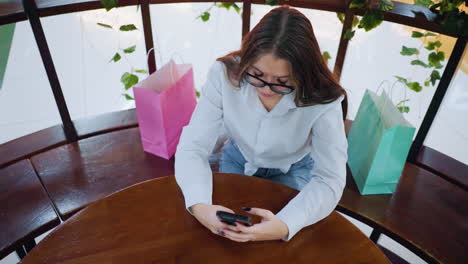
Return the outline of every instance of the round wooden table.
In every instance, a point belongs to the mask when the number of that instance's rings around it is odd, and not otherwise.
[[[37,245],[21,263],[87,263],[212,263],[293,263],[390,263],[384,255],[361,231],[339,214],[335,212],[323,220],[302,230],[288,242],[280,241],[269,241],[238,243],[212,233],[186,211],[182,194],[173,176],[168,176],[137,184],[93,203],[60,225]],[[213,202],[232,209],[238,213],[247,214],[239,209],[243,207],[256,207],[268,209],[275,213],[287,204],[298,192],[288,187],[255,177],[233,174],[215,173],[213,179]],[[254,216],[254,222],[258,222],[259,218]]]

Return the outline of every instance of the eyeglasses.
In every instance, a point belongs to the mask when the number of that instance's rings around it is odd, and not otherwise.
[[[269,83],[259,78],[258,77],[247,72],[245,72],[244,79],[250,84],[255,87],[262,88],[260,87],[268,86],[274,92],[278,94],[282,94],[283,95],[288,94],[294,91],[295,89],[296,88],[291,86],[280,84]]]

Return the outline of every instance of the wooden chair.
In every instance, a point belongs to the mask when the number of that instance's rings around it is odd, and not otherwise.
[[[57,226],[60,222],[58,217],[47,194],[37,176],[29,160],[22,160],[0,170],[0,260],[15,250],[21,259],[35,246],[34,238]]]

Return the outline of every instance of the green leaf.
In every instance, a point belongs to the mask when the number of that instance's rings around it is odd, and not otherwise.
[[[210,13],[206,11],[203,13],[201,14],[203,15],[200,15],[201,18],[203,22],[204,22],[208,21],[210,17]]]
[[[440,62],[436,62],[438,63],[433,64],[435,63],[431,63],[429,64],[437,69],[439,69],[443,68],[443,66]]]
[[[416,65],[421,66],[425,68],[431,68],[431,65],[429,65],[420,60],[413,60],[412,62],[411,60],[411,65]]]
[[[364,28],[366,32],[378,26],[382,23],[383,19],[383,12],[379,10],[376,10],[368,9],[360,21],[358,28]]]
[[[135,75],[128,72],[125,72],[121,77],[121,81],[124,85],[126,91],[127,90],[133,86],[138,83],[139,79],[138,76]]]
[[[440,51],[441,52],[431,52],[428,56],[428,60],[430,64],[431,65],[437,68],[439,68],[443,67],[440,62],[444,60],[445,58],[444,52]]]
[[[240,13],[241,12],[241,8],[235,3],[234,2],[233,7],[237,13]]]
[[[338,12],[336,13],[337,17],[342,24],[344,23],[345,18],[345,14],[343,13]]]
[[[352,24],[352,28],[356,27],[359,23],[360,21],[358,17],[356,16],[354,16]]]
[[[433,49],[438,48],[443,44],[439,41],[429,41],[426,47],[425,48],[425,49],[430,50],[435,50]]]
[[[410,82],[412,83],[407,83],[407,86],[412,90],[416,92],[420,92],[422,89],[421,85],[417,82]]]
[[[121,58],[121,56],[117,51],[113,57],[109,62],[112,61],[116,62],[120,60]]]
[[[436,70],[433,70],[430,76],[430,81],[432,84],[432,86],[434,86],[436,82],[436,81],[441,79],[440,73]]]
[[[137,30],[136,26],[133,24],[130,24],[126,25],[122,25],[120,28],[121,31],[130,31]]]
[[[279,0],[265,0],[265,3],[271,6],[274,6],[279,5]]]
[[[127,94],[122,94],[126,99],[127,100],[134,100],[134,98]]]
[[[323,52],[322,56],[326,59],[329,60],[327,59],[331,59],[331,56],[328,51],[324,51],[326,52]]]
[[[410,101],[410,99],[406,99],[404,100],[400,100],[402,101],[398,102],[397,106],[399,106],[404,103]]]
[[[414,4],[417,5],[427,7],[429,7],[434,4],[431,0],[414,0]]]
[[[426,80],[424,83],[424,86],[427,87],[430,85],[430,80]]]
[[[233,4],[233,3],[228,2],[224,2],[217,5],[217,6],[221,8],[226,8],[224,9],[229,10]]]
[[[444,61],[445,59],[445,53],[442,51],[440,51],[437,53],[440,60],[440,61]]]
[[[349,6],[349,8],[360,8],[364,7],[367,3],[367,0],[352,0]]]
[[[407,79],[404,78],[399,76],[393,76],[396,78],[401,82],[405,84],[406,85],[408,85],[408,83]]]
[[[102,5],[106,10],[107,11],[111,10],[113,8],[117,7],[118,3],[118,0],[100,0],[100,2]]]
[[[420,32],[416,31],[412,31],[412,35],[411,37],[415,38],[419,38],[424,36],[424,34]]]
[[[379,10],[384,11],[389,11],[393,9],[394,7],[394,3],[393,5],[392,1],[388,0],[379,0],[378,6]]]
[[[466,20],[466,13],[465,16],[460,15],[457,11],[453,12],[448,12],[449,14],[444,19],[441,23],[440,23],[443,29],[449,32],[456,33],[461,32],[465,23],[467,23],[463,21]]]
[[[130,54],[128,53],[133,53],[136,49],[136,45],[134,45],[132,46],[127,48],[123,50],[124,52],[125,53]]]
[[[402,113],[408,113],[410,109],[409,106],[398,106],[397,109]]]
[[[438,35],[431,32],[429,32],[423,35],[427,37],[428,36],[436,36]]]
[[[200,93],[197,89],[196,93],[196,97],[199,98],[200,97]]]
[[[111,26],[107,24],[101,23],[97,23],[97,25],[99,25],[103,27],[112,29],[112,26]]]
[[[409,48],[405,46],[402,46],[402,51],[400,53],[401,55],[406,56],[416,55],[420,53],[419,52],[416,48]]]
[[[355,31],[350,29],[347,29],[347,30],[344,35],[345,36],[343,36],[345,40],[350,40],[354,37],[355,33]]]
[[[134,71],[138,73],[147,74],[148,72],[148,71],[144,69],[138,69]]]
[[[329,52],[328,51],[324,51],[326,52],[323,52],[322,56],[325,61],[325,63],[328,63],[329,59],[331,59],[331,56]]]

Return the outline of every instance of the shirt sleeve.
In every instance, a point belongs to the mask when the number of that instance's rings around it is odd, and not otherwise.
[[[216,61],[210,68],[206,82],[202,88],[199,100],[191,117],[189,124],[183,128],[175,154],[175,179],[183,194],[185,201],[185,206],[190,213],[189,207],[198,203],[212,204],[212,172],[208,158],[214,147],[222,126],[223,115],[222,96],[222,80],[224,72],[224,67],[221,62]]]
[[[319,118],[314,124],[312,130],[312,143],[310,155],[314,162],[314,166],[312,170],[312,178],[304,187],[276,216],[288,226],[289,232],[288,236],[281,240],[288,241],[299,231],[303,228],[318,222],[332,213],[341,198],[346,181],[347,143],[345,132],[341,106],[341,100],[336,100]]]

